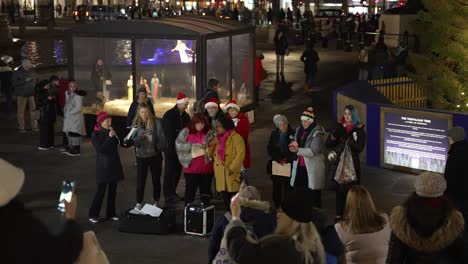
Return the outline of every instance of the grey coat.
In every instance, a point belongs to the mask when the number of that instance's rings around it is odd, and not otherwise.
[[[64,115],[63,132],[71,132],[76,133],[82,135],[86,135],[84,117],[82,113],[83,101],[83,97],[76,93],[72,93],[66,92],[66,97],[64,109]]]
[[[35,92],[35,87],[37,80],[37,76],[33,70],[29,71],[27,71],[21,67],[19,69],[13,72],[12,77],[12,85],[14,89],[14,93],[16,96],[20,96],[27,97],[34,96]]]
[[[325,151],[325,143],[324,141],[325,131],[322,126],[317,125],[310,133],[307,138],[304,148],[299,148],[299,151],[297,153],[298,156],[303,156],[305,163],[308,175],[308,187],[313,190],[319,190],[325,188]],[[298,158],[293,163],[293,167],[291,176],[290,185],[294,186],[297,171],[298,163]],[[298,135],[299,128],[295,136],[296,141],[299,142],[301,135]]]

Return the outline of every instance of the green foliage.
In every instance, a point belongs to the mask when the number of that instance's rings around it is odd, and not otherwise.
[[[451,110],[468,111],[468,1],[464,0],[422,0],[426,11],[420,11],[418,18],[413,24],[414,30],[420,41],[420,53],[410,54],[410,63],[415,67],[415,73],[414,77],[420,86],[427,89],[432,106],[436,108]]]

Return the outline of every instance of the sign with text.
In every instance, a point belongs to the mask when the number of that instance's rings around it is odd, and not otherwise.
[[[444,172],[448,149],[448,144],[445,132],[449,127],[449,118],[437,117],[429,115],[419,115],[415,112],[402,113],[389,111],[384,113],[384,159],[384,163],[387,164],[428,171],[443,173]]]

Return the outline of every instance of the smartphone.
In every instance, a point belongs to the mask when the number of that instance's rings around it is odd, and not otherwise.
[[[58,210],[61,212],[65,212],[65,206],[64,201],[69,202],[67,203],[71,202],[72,197],[75,187],[75,181],[63,181],[62,184],[62,190],[59,199]]]

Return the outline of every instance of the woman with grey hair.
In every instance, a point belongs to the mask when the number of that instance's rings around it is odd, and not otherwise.
[[[275,175],[272,170],[272,163],[275,162],[284,166],[291,166],[292,159],[291,158],[291,154],[288,150],[288,146],[294,139],[294,130],[289,125],[288,120],[285,115],[278,114],[274,116],[273,121],[275,124],[275,128],[271,133],[269,142],[267,148],[270,159],[267,164],[267,171],[271,176],[273,184],[273,200],[275,208],[279,208],[285,196],[290,189],[289,184],[289,177]]]

